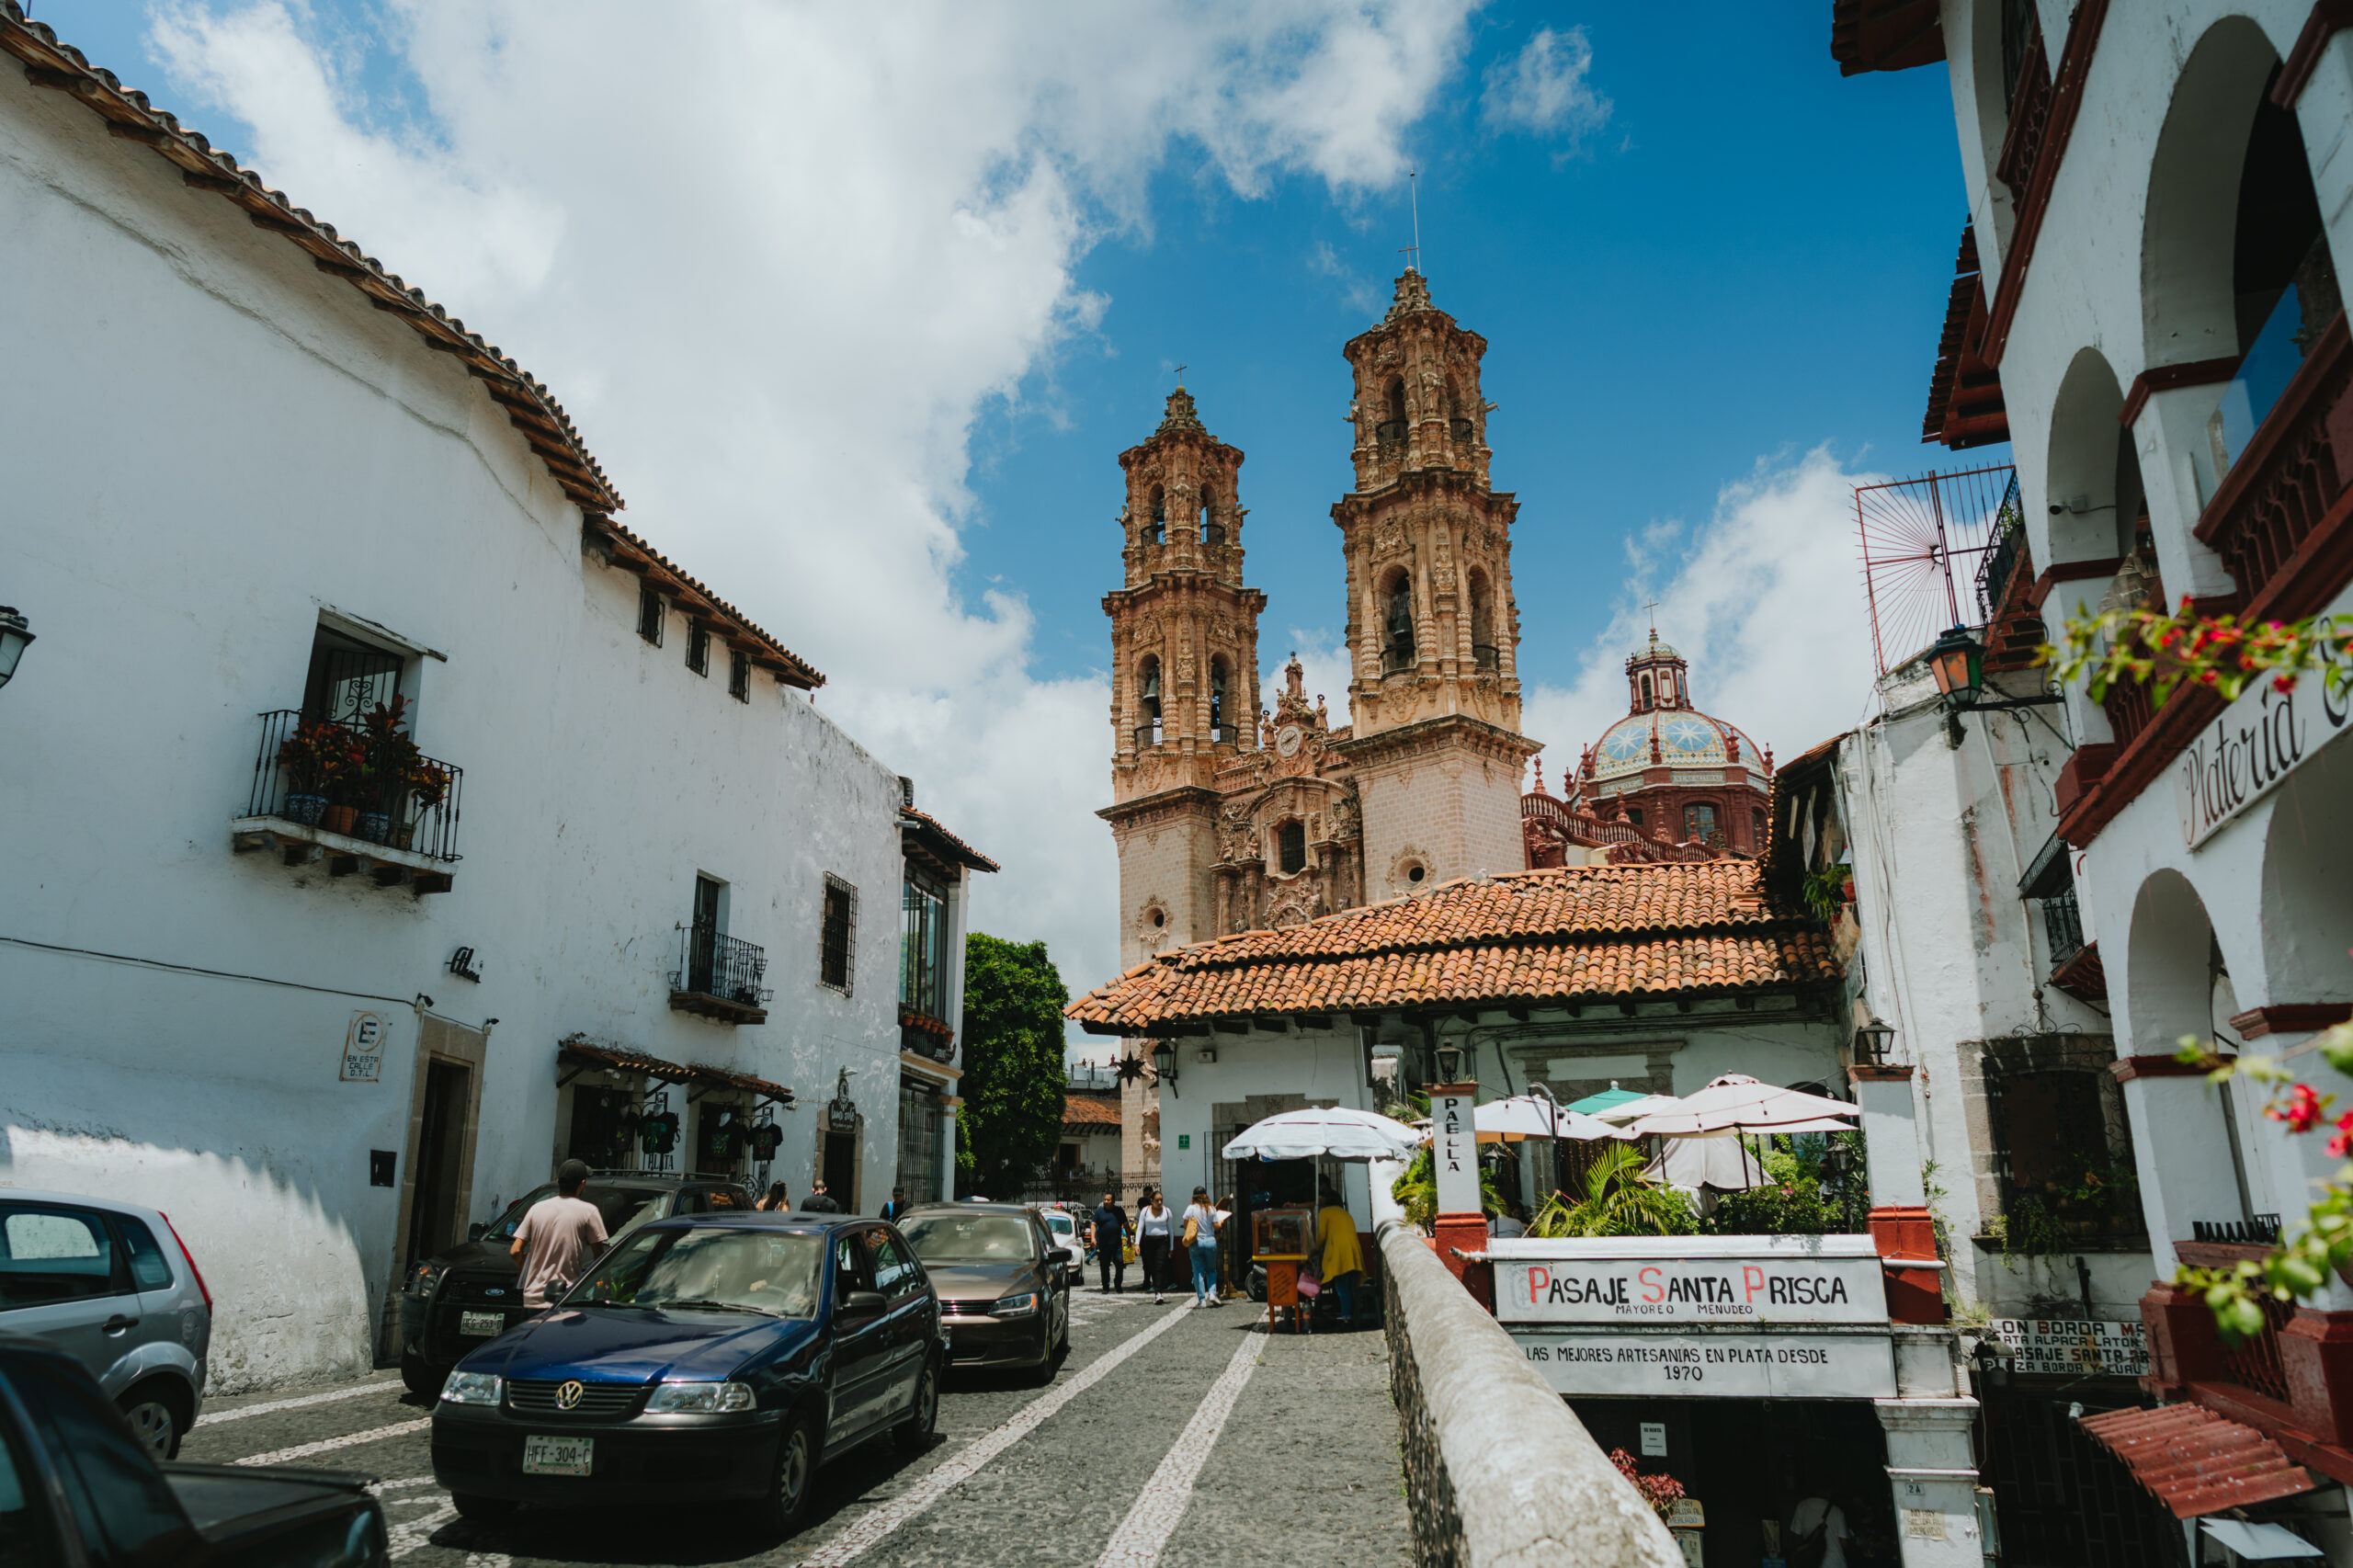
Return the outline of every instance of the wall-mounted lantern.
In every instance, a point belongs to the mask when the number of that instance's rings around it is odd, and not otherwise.
[[[25,617],[13,607],[0,606],[0,687],[4,687],[12,677],[24,651],[35,638]]]
[[[1175,1086],[1177,1077],[1177,1051],[1173,1041],[1164,1039],[1154,1044],[1152,1054],[1160,1083],[1168,1087],[1172,1095],[1177,1094]]]

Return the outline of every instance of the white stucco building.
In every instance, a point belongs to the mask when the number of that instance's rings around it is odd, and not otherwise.
[[[2307,0],[1837,0],[1832,50],[1847,72],[1942,64],[1949,74],[1973,236],[1952,295],[1927,428],[1954,447],[2007,438],[2016,456],[2033,608],[2053,641],[2076,609],[2177,604],[2281,621],[2347,609],[2353,568],[2353,369],[2336,257],[2353,253],[2353,16]],[[2131,682],[2095,702],[2081,686],[2064,693],[2070,754],[2052,782],[2054,810],[2108,1007],[2149,1240],[2150,1395],[2208,1413],[2192,1445],[2268,1444],[2278,1462],[2241,1486],[2185,1497],[2176,1482],[2149,1485],[2188,1518],[2243,1506],[2276,1512],[2343,1562],[2353,1561],[2339,1487],[2353,1481],[2353,1401],[2345,1394],[2353,1293],[2335,1280],[2242,1351],[2224,1351],[2201,1304],[2169,1285],[2177,1263],[2222,1264],[2256,1254],[2274,1225],[2297,1226],[2314,1179],[2334,1166],[2319,1137],[2283,1137],[2245,1083],[2220,1090],[2173,1060],[2182,1038],[2287,1054],[2353,1010],[2353,756],[2339,737],[2347,715],[2311,677],[2288,697],[2261,687],[2231,705],[2195,688],[2157,708]],[[2313,1056],[2293,1066],[2324,1093],[2353,1090]]]
[[[548,390],[312,218],[0,4],[0,258],[12,306],[2,315],[0,590],[39,638],[1,696],[0,1184],[127,1198],[169,1210],[216,1293],[212,1386],[223,1392],[367,1369],[393,1277],[543,1180],[564,1156],[833,1186],[847,1205],[872,1212],[899,1181],[949,1192],[965,913],[972,872],[995,868],[918,810],[912,787],[813,706],[821,675],[616,519],[618,496]],[[346,721],[399,697],[426,789],[322,788],[286,767],[288,740],[356,733]],[[645,1153],[642,1119],[667,1108],[682,1118],[668,1156]]]

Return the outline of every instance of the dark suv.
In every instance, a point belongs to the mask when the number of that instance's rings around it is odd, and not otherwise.
[[[509,1253],[515,1233],[529,1209],[557,1191],[550,1183],[517,1199],[492,1227],[475,1226],[471,1240],[411,1267],[399,1297],[403,1380],[412,1392],[438,1395],[449,1369],[464,1356],[531,1314],[523,1303],[518,1266]],[[598,1208],[610,1240],[659,1218],[751,1210],[754,1199],[745,1187],[723,1178],[637,1172],[593,1173],[580,1196]]]

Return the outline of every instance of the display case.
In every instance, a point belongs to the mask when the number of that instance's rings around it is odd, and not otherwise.
[[[1253,1259],[1300,1259],[1308,1256],[1315,1212],[1307,1207],[1265,1209],[1253,1213]]]

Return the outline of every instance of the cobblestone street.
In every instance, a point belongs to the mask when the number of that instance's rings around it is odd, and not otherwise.
[[[1002,1377],[960,1377],[948,1383],[934,1447],[908,1460],[880,1441],[846,1454],[822,1472],[813,1520],[790,1540],[750,1538],[722,1511],[698,1507],[572,1516],[533,1509],[494,1527],[460,1520],[430,1475],[427,1402],[405,1393],[395,1376],[213,1403],[187,1440],[181,1457],[205,1462],[291,1462],[357,1470],[378,1477],[392,1531],[392,1556],[416,1568],[501,1568],[507,1564],[1021,1564],[1025,1567],[1205,1568],[1277,1551],[1291,1564],[1402,1565],[1410,1549],[1381,1335],[1268,1336],[1246,1301],[1212,1312],[1087,1290],[1074,1295],[1072,1351],[1047,1387]]]

